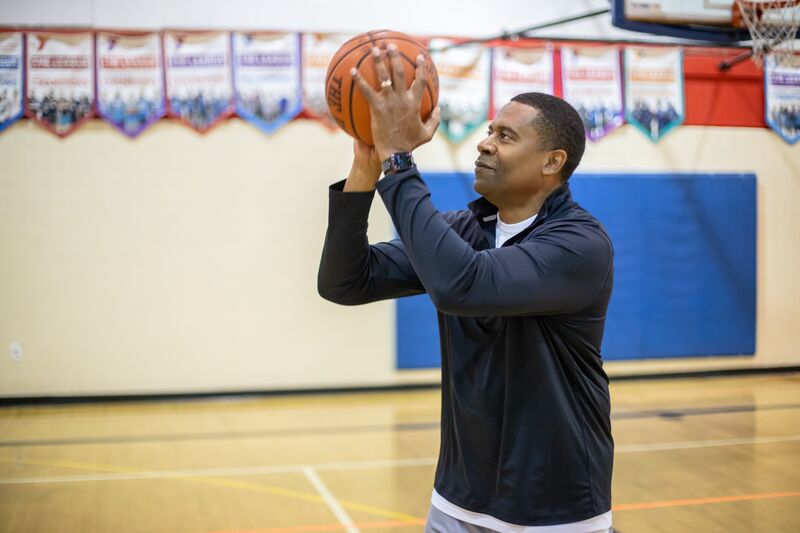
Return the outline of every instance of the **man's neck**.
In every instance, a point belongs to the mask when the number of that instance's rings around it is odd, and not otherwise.
[[[520,202],[498,206],[498,216],[505,224],[512,224],[523,221],[538,213],[547,198],[559,185],[555,187],[541,191],[533,196],[525,198]]]

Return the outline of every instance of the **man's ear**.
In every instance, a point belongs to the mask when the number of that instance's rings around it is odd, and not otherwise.
[[[546,175],[550,175],[560,173],[560,172],[567,160],[567,153],[562,149],[549,151],[542,171]]]

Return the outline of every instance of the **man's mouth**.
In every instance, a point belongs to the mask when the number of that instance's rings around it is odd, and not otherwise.
[[[484,161],[483,161],[479,159],[475,161],[475,167],[478,168],[494,169],[495,168]]]

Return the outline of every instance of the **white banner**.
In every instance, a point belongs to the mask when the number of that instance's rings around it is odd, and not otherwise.
[[[60,136],[66,136],[93,115],[94,97],[94,80],[93,35],[88,32],[32,32],[27,34],[27,67],[26,71],[27,85],[26,93],[27,115],[46,128]]]
[[[178,117],[188,125],[201,132],[206,132],[222,119],[230,115],[233,110],[233,92],[231,62],[231,39],[229,33],[219,32],[191,33],[179,32],[164,32],[164,45],[166,69],[166,84],[168,100],[168,111],[171,116]]]
[[[674,127],[682,123],[684,118],[683,59],[682,49],[676,48],[638,47],[627,47],[625,51],[625,98],[626,120],[648,136],[652,141],[656,142]]]
[[[248,33],[233,33],[235,103],[237,114],[267,133],[271,133],[297,115],[302,110],[302,101],[300,37],[297,33],[268,34]]]
[[[5,129],[21,117],[23,113],[23,36],[22,32],[0,32],[0,132]]]
[[[492,66],[492,106],[491,117],[495,116],[499,110],[510,101],[513,97],[523,93],[536,92],[554,95],[554,85],[553,48],[549,46],[540,48],[510,48],[499,47],[493,49]]]
[[[768,56],[765,62],[765,102],[766,120],[769,126],[789,144],[795,144],[800,138],[800,56],[795,55],[785,59],[780,66],[776,65],[774,58]]]
[[[452,142],[460,142],[486,121],[488,117],[489,105],[491,53],[489,48],[479,45],[469,45],[438,51],[454,42],[444,39],[432,39],[429,44],[432,58],[437,68],[440,86],[439,105],[441,109],[441,130]]]
[[[302,35],[302,82],[304,97],[304,116],[320,120],[331,128],[337,128],[336,124],[330,114],[327,104],[325,83],[328,66],[334,55],[342,45],[353,36],[342,34],[335,34],[307,33]]]
[[[587,138],[595,142],[623,123],[623,107],[621,70],[619,50],[615,47],[591,47],[579,49],[564,47],[561,51],[563,97],[577,110],[583,121]]]
[[[161,36],[157,33],[133,36],[108,33],[98,33],[96,37],[97,84],[98,114],[121,132],[131,137],[135,137],[150,125],[165,114],[166,109]]]

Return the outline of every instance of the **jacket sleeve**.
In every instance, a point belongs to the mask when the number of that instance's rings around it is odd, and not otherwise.
[[[368,215],[375,192],[342,192],[343,181],[331,186],[329,190],[329,220],[318,275],[318,292],[324,299],[343,305],[356,305],[381,300],[424,293],[424,289],[412,267],[402,243],[399,239],[370,246],[367,237]]]
[[[437,308],[444,313],[461,316],[486,316],[548,314],[570,314],[586,308],[593,302],[603,287],[611,269],[612,252],[610,243],[600,229],[590,224],[571,221],[553,222],[548,230],[520,243],[495,249],[476,251],[457,234],[432,205],[429,192],[416,169],[385,178],[378,183],[378,190],[393,220],[414,270]]]

